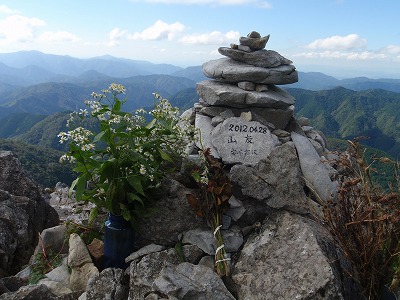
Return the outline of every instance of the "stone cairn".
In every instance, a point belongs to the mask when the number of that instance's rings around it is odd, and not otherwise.
[[[290,139],[290,133],[285,130],[293,116],[295,99],[288,93],[275,85],[291,84],[298,81],[298,74],[292,62],[275,51],[264,49],[270,36],[261,37],[258,32],[253,31],[246,37],[240,37],[240,45],[232,44],[228,47],[221,47],[217,50],[226,57],[210,61],[203,64],[203,71],[206,76],[213,79],[202,81],[196,85],[197,93],[201,98],[195,106],[195,126],[201,130],[201,141],[196,145],[203,149],[210,148],[213,156],[217,158],[221,158],[224,163],[229,164],[241,163],[246,164],[254,164],[267,156],[273,148]]]

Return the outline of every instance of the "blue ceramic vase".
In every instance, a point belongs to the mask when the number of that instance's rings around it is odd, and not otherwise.
[[[125,262],[125,258],[130,255],[133,251],[134,245],[134,233],[130,222],[125,220],[122,216],[118,215],[114,215],[110,213],[105,223],[105,227],[104,246],[104,261],[103,268],[119,268],[124,269],[129,265]]]

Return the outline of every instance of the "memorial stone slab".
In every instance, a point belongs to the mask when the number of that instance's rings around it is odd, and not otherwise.
[[[272,149],[280,144],[278,138],[271,133],[267,126],[255,121],[247,121],[237,117],[227,119],[212,131],[211,136],[211,141],[224,163],[233,164],[233,163],[252,164],[256,164],[262,159],[269,155]]]
[[[222,82],[226,82],[237,83],[243,81],[250,81],[255,83],[274,84],[278,85],[283,84],[290,84],[298,81],[298,74],[295,67],[292,65],[282,65],[272,68],[266,68],[258,67],[245,63],[241,62],[225,57],[204,63],[202,67],[204,75]]]

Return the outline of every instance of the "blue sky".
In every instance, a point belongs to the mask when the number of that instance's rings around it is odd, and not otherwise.
[[[68,55],[81,58],[87,58],[108,54],[113,56],[159,63],[169,63],[184,67],[198,65],[210,60],[222,57],[217,51],[218,47],[238,43],[240,36],[246,36],[252,29],[263,35],[271,34],[266,48],[277,51],[292,61],[299,71],[318,71],[341,78],[357,76],[400,78],[400,0],[375,1],[369,0],[166,0],[34,0],[9,0],[0,2],[0,52],[4,53],[25,50],[36,50],[51,54]]]

